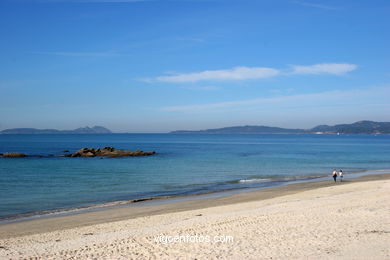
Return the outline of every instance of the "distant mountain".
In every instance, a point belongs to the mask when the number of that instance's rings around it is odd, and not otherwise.
[[[339,134],[390,134],[390,122],[359,121],[351,124],[341,124],[332,126],[324,125],[320,125],[315,127],[311,129],[289,129],[276,127],[260,126],[238,126],[204,130],[194,131],[181,130],[170,132],[176,134]]]
[[[110,130],[104,127],[100,126],[95,126],[91,128],[87,126],[87,127],[82,128],[78,128],[70,131],[71,133],[84,134],[106,134],[113,133]]]
[[[275,133],[280,134],[303,133],[305,132],[305,130],[299,129],[288,129],[276,127],[260,126],[236,126],[232,127],[228,127],[215,129],[211,129],[196,131],[188,131],[184,130],[174,131],[170,133],[179,134],[273,134]]]
[[[312,132],[338,133],[343,134],[390,134],[390,122],[375,122],[365,120],[367,121],[360,121],[350,124],[340,124],[332,126],[324,125],[317,126],[311,129]]]
[[[87,126],[88,127],[79,128],[72,130],[68,130],[46,129],[24,128],[18,128],[8,129],[1,131],[0,130],[0,134],[107,134],[112,133],[110,130],[104,127],[100,126],[95,126],[91,128]]]

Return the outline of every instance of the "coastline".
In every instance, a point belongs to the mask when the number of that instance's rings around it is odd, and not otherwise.
[[[390,242],[389,218],[390,174],[369,175],[341,183],[321,182],[298,183],[254,192],[242,193],[216,199],[205,199],[143,207],[143,211],[135,212],[128,208],[107,210],[55,218],[50,218],[1,226],[0,251],[0,259],[167,259],[242,259],[389,259],[390,253],[388,246]],[[3,235],[7,229],[8,235]],[[181,240],[171,240],[176,237]]]
[[[0,219],[0,226],[6,224],[28,221],[36,219],[40,219],[64,216],[117,208],[123,207],[142,206],[150,204],[152,205],[159,204],[168,204],[183,201],[212,198],[224,197],[235,194],[256,191],[304,182],[311,182],[328,181],[328,175],[322,174],[323,175],[303,176],[297,176],[285,177],[274,179],[270,178],[256,179],[249,179],[229,181],[224,183],[246,184],[250,184],[246,186],[225,188],[206,191],[195,193],[183,193],[168,195],[158,195],[150,197],[137,197],[133,199],[125,200],[117,200],[86,205],[82,206],[65,208],[53,209],[38,211],[7,216]],[[348,173],[348,179],[353,179],[372,174],[382,174],[386,172],[390,172],[390,168],[377,170],[362,170]]]
[[[124,158],[101,160],[97,158],[49,158],[1,159],[0,168],[3,187],[0,193],[6,199],[1,202],[0,223],[30,219],[78,213],[80,211],[98,210],[102,207],[126,206],[131,200],[146,199],[159,203],[162,197],[164,201],[184,196],[188,198],[195,194],[205,194],[236,189],[238,193],[248,189],[282,185],[298,178],[302,179],[327,175],[331,167],[345,170],[347,174],[368,169],[390,169],[386,155],[388,137],[352,136],[335,137],[277,136],[266,135],[206,136],[144,135],[128,135],[122,136],[111,135],[21,136],[1,139],[2,151],[18,151],[28,154],[58,154],[65,150],[74,151],[81,147],[116,146],[121,149],[131,150],[138,149],[148,151],[154,150],[161,151],[157,156],[145,158]],[[365,160],[365,154],[371,154]],[[337,149],[341,153],[333,153]]]
[[[334,183],[330,180],[311,181],[294,183],[274,187],[242,192],[218,192],[207,194],[196,195],[177,197],[140,200],[140,202],[132,201],[115,202],[101,205],[94,206],[84,211],[73,210],[65,211],[65,215],[48,214],[41,217],[3,224],[0,225],[0,239],[36,234],[83,227],[100,224],[152,216],[195,210],[205,209],[213,207],[226,206],[248,202],[268,200],[271,199],[323,188],[356,183],[384,180],[390,180],[390,173],[382,173],[380,174],[371,174],[344,180],[343,182]]]

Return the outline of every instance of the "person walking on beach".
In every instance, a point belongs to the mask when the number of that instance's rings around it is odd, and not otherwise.
[[[340,169],[339,173],[340,181],[341,183],[343,180],[343,171]]]
[[[332,173],[332,176],[334,180],[335,183],[337,179],[337,177],[338,175],[336,170],[334,169]]]

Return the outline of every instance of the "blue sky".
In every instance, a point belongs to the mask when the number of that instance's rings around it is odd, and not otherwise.
[[[239,125],[262,125],[309,128],[319,124],[349,123],[360,120],[390,121],[390,1],[262,0],[152,0],[145,1],[107,0],[0,0],[0,129],[20,127],[71,129],[87,125],[102,125],[119,132],[163,132],[180,129],[200,129]]]

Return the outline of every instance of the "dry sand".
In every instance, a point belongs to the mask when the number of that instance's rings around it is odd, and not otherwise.
[[[328,182],[320,182],[309,184],[296,184],[283,187],[248,193],[244,193],[222,198],[187,201],[173,204],[109,210],[9,224],[0,226],[0,259],[34,258],[51,259],[284,259],[390,259],[390,174],[366,177],[349,182],[333,184]],[[180,235],[182,242],[164,243],[154,241],[160,236],[167,236],[171,239]],[[234,240],[223,242],[213,242],[214,238]],[[190,242],[197,239],[210,239],[210,242]]]

